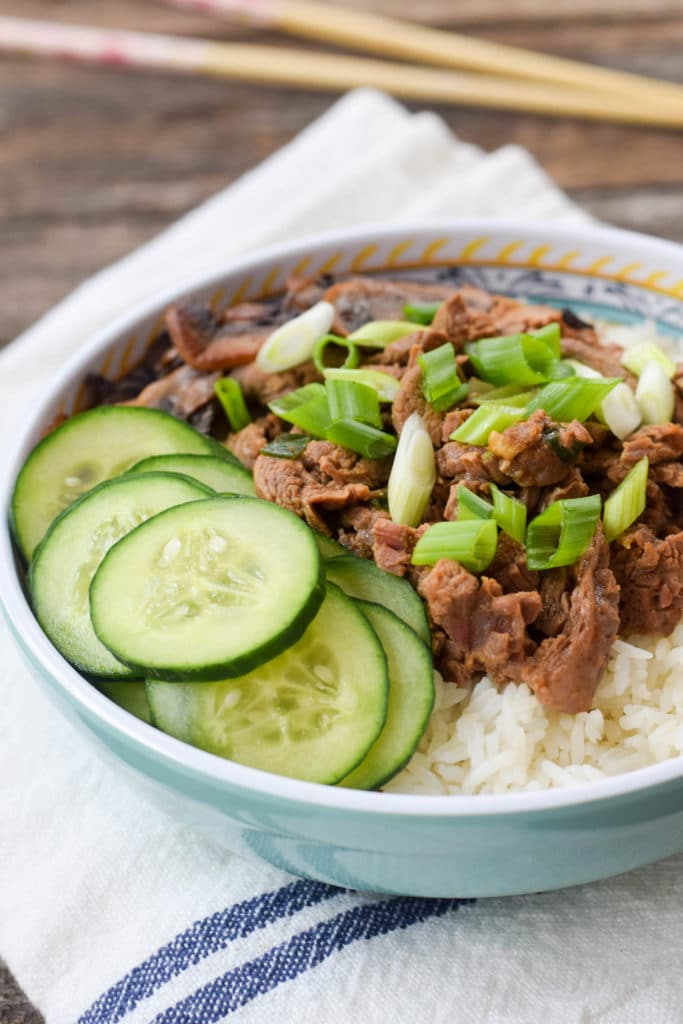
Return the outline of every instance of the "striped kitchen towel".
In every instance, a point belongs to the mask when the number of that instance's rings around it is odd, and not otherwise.
[[[679,966],[683,952],[683,862],[677,858],[621,878],[564,893],[482,901],[393,898],[354,893],[315,882],[296,880],[264,864],[240,858],[195,834],[143,798],[80,737],[34,686],[3,625],[0,631],[0,952],[9,970],[0,969],[0,1024],[44,1018],[49,1024],[208,1024],[229,1020],[244,1024],[365,1024],[483,1022],[577,1024],[665,1024],[681,1020]],[[193,274],[269,243],[338,226],[468,214],[578,220],[587,216],[572,206],[523,149],[508,147],[489,155],[454,138],[441,120],[429,113],[413,115],[379,93],[352,92],[279,153],[132,255],[87,282],[0,355],[4,430],[10,430],[18,409],[95,329],[152,292],[182,282],[190,253]],[[333,145],[336,160],[321,163]]]

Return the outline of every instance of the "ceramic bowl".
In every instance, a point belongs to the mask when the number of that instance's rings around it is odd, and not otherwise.
[[[24,593],[5,524],[0,529],[0,600],[19,647],[44,690],[80,730],[129,777],[139,793],[236,852],[256,856],[290,872],[357,889],[437,897],[493,896],[559,888],[616,874],[683,849],[683,759],[678,758],[625,775],[549,791],[493,796],[412,796],[353,791],[294,781],[234,764],[179,742],[134,718],[98,692],[58,654],[37,625]],[[278,293],[289,273],[355,272],[421,275],[437,273],[448,281],[469,281],[489,289],[601,315],[620,322],[654,319],[661,330],[683,335],[683,248],[642,236],[588,226],[570,229],[486,221],[463,221],[415,228],[367,229],[305,240],[245,260],[188,283],[185,292],[208,298],[215,307]],[[62,371],[20,435],[10,440],[9,463],[0,482],[0,497],[6,509],[16,472],[46,424],[58,413],[79,409],[84,375],[91,369],[115,377],[133,364],[159,328],[164,307],[178,295],[166,293],[99,333]]]

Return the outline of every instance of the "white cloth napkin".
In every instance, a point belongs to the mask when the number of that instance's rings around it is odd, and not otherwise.
[[[0,633],[0,953],[49,1024],[125,1024],[236,1021],[240,1024],[350,1024],[486,1022],[576,1024],[664,1024],[681,1020],[679,963],[683,952],[683,862],[676,858],[621,878],[561,893],[471,902],[380,899],[293,880],[272,868],[241,859],[197,836],[142,799],[53,709],[22,667],[3,623]],[[136,252],[84,284],[0,355],[3,430],[11,431],[14,412],[93,331],[150,294],[265,244],[345,225],[474,214],[573,221],[583,217],[523,149],[510,145],[490,155],[454,138],[442,121],[430,113],[412,115],[383,95],[360,90],[345,97],[281,151]]]

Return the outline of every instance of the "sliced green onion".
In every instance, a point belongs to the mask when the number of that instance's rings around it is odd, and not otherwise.
[[[296,459],[301,455],[312,438],[303,434],[286,433],[280,435],[269,442],[261,449],[261,453],[275,457],[289,459]]]
[[[601,504],[600,495],[595,494],[575,499],[564,499],[553,503],[529,524],[526,536],[527,564],[530,569],[539,570],[574,564],[592,541],[600,516]]]
[[[382,348],[394,341],[414,333],[418,330],[420,325],[406,321],[382,320],[369,322],[348,335],[348,340],[361,347],[374,348]]]
[[[491,431],[502,431],[512,424],[526,418],[526,410],[499,404],[482,404],[473,414],[450,435],[450,439],[463,443],[479,445],[486,445]]]
[[[475,376],[471,376],[468,380],[470,395],[479,397],[496,390],[492,385]]]
[[[258,368],[265,372],[279,372],[300,364],[311,358],[316,341],[330,330],[335,314],[334,306],[328,302],[320,301],[298,316],[277,328],[259,349],[255,361]]]
[[[506,494],[494,484],[489,485],[492,495],[496,521],[502,530],[520,544],[524,543],[526,528],[527,508],[524,503]]]
[[[470,404],[477,406],[486,403],[500,403],[512,406],[525,406],[530,399],[535,393],[535,389],[525,388],[520,388],[519,384],[511,383],[497,388],[489,387],[483,392],[476,392],[470,396]],[[472,391],[472,378],[469,382]]]
[[[603,521],[606,540],[610,542],[623,533],[644,511],[646,504],[646,496],[649,466],[649,461],[647,457],[643,457],[633,467],[605,502],[603,514]]]
[[[401,431],[389,479],[387,492],[389,513],[394,522],[414,527],[420,523],[436,480],[436,473],[434,451],[430,436],[419,413],[412,413],[405,422]]]
[[[622,365],[636,376],[640,376],[646,364],[651,361],[659,363],[665,371],[669,379],[673,378],[676,372],[676,365],[662,349],[655,342],[645,341],[633,345],[626,349],[621,359]]]
[[[574,376],[576,372],[569,360],[560,360],[550,363],[546,370],[546,375],[549,381],[562,380]]]
[[[561,330],[559,321],[555,321],[541,327],[530,331],[528,333],[544,342],[553,352],[558,361],[561,355]]]
[[[652,360],[645,364],[641,371],[635,394],[636,401],[641,413],[643,422],[647,424],[657,424],[669,422],[673,417],[675,402],[673,386],[667,375],[666,371],[659,362]]]
[[[597,379],[575,376],[565,380],[548,383],[533,397],[527,406],[528,415],[541,408],[551,418],[557,422],[567,422],[574,419],[581,421],[587,420],[597,407],[603,402],[605,398],[620,381],[619,378],[603,378]]]
[[[443,301],[439,302],[423,303],[418,302],[405,304],[403,308],[403,315],[406,319],[422,325],[431,325]]]
[[[396,437],[369,425],[350,419],[339,419],[328,428],[326,436],[329,441],[356,452],[370,459],[381,459],[391,454],[396,450],[397,444]]]
[[[467,382],[458,382],[458,384],[444,394],[435,402],[431,403],[433,408],[437,411],[444,411],[450,409],[455,405],[463,401],[469,395],[469,386]]]
[[[478,376],[495,385],[514,383],[518,385],[531,385],[544,383],[548,378],[548,369],[558,362],[555,352],[543,339],[530,334],[519,334],[484,339],[466,345],[465,349]]]
[[[417,542],[412,557],[412,563],[418,565],[434,565],[442,558],[454,559],[469,571],[480,572],[486,569],[495,556],[498,533],[495,520],[474,519],[465,521],[447,522],[440,522],[431,526]]]
[[[399,390],[400,381],[388,373],[364,368],[360,369],[349,369],[341,368],[326,368],[323,373],[326,381],[333,380],[355,382],[373,388],[377,393],[380,402],[393,402]]]
[[[330,415],[333,423],[342,419],[356,420],[377,428],[382,426],[378,395],[375,389],[362,383],[329,379],[326,386]]]
[[[242,429],[252,421],[246,405],[241,387],[238,381],[229,377],[225,377],[216,381],[214,385],[214,392],[224,411],[232,432],[236,432]]]
[[[457,522],[475,519],[490,519],[494,517],[494,507],[488,502],[477,495],[464,485],[459,485],[457,489],[457,499],[458,505],[457,518]]]
[[[451,395],[460,389],[461,385],[457,375],[454,350],[452,343],[448,342],[437,348],[418,356],[418,363],[422,370],[422,390],[427,401],[438,411],[442,411],[450,406],[441,404],[450,400]]]
[[[330,346],[333,346],[347,350],[347,354],[341,366],[345,368],[354,368],[358,366],[360,362],[360,354],[356,346],[347,339],[333,334],[326,334],[316,342],[311,355],[314,364],[320,373],[324,373],[326,366],[324,359],[325,350]]]
[[[324,438],[331,423],[331,419],[325,386],[318,383],[312,383],[273,400],[269,404],[269,409],[281,418],[311,435]]]
[[[596,417],[608,427],[612,433],[619,438],[623,439],[635,430],[642,421],[640,410],[636,401],[635,396],[629,385],[622,381],[613,388],[598,407],[594,410]],[[584,378],[604,380],[601,374],[593,368],[574,360],[567,360],[574,368],[577,375]]]

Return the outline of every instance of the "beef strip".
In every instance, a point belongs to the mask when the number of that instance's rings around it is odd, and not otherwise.
[[[495,579],[501,586],[504,593],[513,593],[527,591],[537,590],[539,574],[535,571],[528,568],[526,561],[526,549],[507,534],[501,531],[499,535],[495,558],[486,570],[486,575]]]
[[[382,366],[395,375],[400,377],[404,368],[409,365],[414,365],[418,355],[425,352],[429,352],[450,340],[443,334],[431,329],[420,329],[415,332],[404,336],[387,345],[382,351],[370,357],[367,363]]]
[[[184,362],[200,370],[208,372],[227,369],[251,362],[263,343],[272,332],[276,323],[283,320],[288,314],[276,312],[271,304],[248,303],[233,307],[220,316],[216,316],[209,306],[190,301],[180,301],[168,308],[166,315],[166,326],[174,345]]]
[[[338,517],[339,524],[338,541],[358,556],[371,559],[373,555],[374,536],[373,531],[375,523],[380,519],[386,519],[388,513],[383,509],[364,504],[342,509]]]
[[[565,310],[561,324],[561,351],[563,357],[575,359],[596,370],[605,377],[624,377],[630,380],[634,380],[625,370],[621,363],[623,348],[619,345],[601,343],[593,327],[585,325],[580,321],[581,326],[575,326],[578,318],[568,317]]]
[[[226,445],[248,470],[253,470],[255,462],[263,447],[270,441],[281,434],[285,428],[281,420],[273,414],[268,414],[255,420],[239,431],[228,436]]]
[[[494,431],[489,435],[488,448],[500,461],[500,470],[521,486],[549,486],[560,482],[570,475],[572,463],[576,462],[584,446],[592,444],[591,435],[583,425],[575,420],[567,424],[556,424],[541,410],[536,410],[529,419],[512,425],[501,433]]]
[[[628,469],[646,455],[651,466],[683,459],[683,426],[676,423],[665,423],[656,425],[642,426],[624,441],[621,460]]]
[[[678,531],[658,540],[650,527],[641,524],[633,527],[612,543],[611,551],[611,565],[621,589],[621,628],[624,635],[639,634],[670,635],[678,623],[683,611],[683,531]]]
[[[525,304],[505,296],[491,295],[471,286],[465,285],[442,304],[436,315],[432,325],[434,329],[445,334],[459,352],[466,342],[497,335],[512,334],[535,329],[560,318],[560,312],[547,306]]]
[[[253,361],[233,370],[231,376],[240,384],[246,400],[264,406],[274,399],[286,393],[311,382],[323,380],[312,362],[303,363],[293,369],[277,373],[270,373],[262,371]]]
[[[448,497],[442,515],[445,520],[455,520],[457,513],[457,493],[459,485],[465,485],[476,494],[490,500],[489,482],[493,482],[499,485],[509,485],[512,479],[501,472],[499,460],[484,448],[480,446],[464,444],[460,442],[450,441],[437,451],[436,456],[437,479],[444,488],[449,487]]]
[[[505,594],[497,581],[485,576],[479,579],[453,560],[442,558],[420,582],[418,589],[426,601],[432,621],[442,628],[450,641],[449,658],[461,663],[468,676],[480,671],[487,672],[494,680],[502,682],[517,677],[525,661],[535,647],[527,632],[527,628],[539,614],[542,605],[538,593],[532,591]]]
[[[571,467],[569,474],[561,483],[544,491],[536,507],[537,512],[541,512],[557,501],[583,497],[589,494],[590,490],[583,477],[580,470],[576,467]]]
[[[387,464],[371,461],[328,442],[318,441],[309,443],[300,460],[282,459],[260,454],[254,463],[254,481],[258,496],[287,508],[303,518],[315,529],[328,535],[332,532],[324,514],[369,501],[382,493],[377,488],[378,480],[389,471]]]
[[[286,292],[283,303],[286,309],[295,313],[307,310],[321,300],[329,284],[320,278],[291,275],[286,280]]]
[[[594,694],[607,665],[609,654],[619,628],[619,587],[609,566],[609,550],[600,525],[590,545],[575,565],[567,568],[570,589],[564,598],[555,595],[554,615],[546,613],[541,621],[546,629],[557,629],[561,624],[561,632],[542,641],[535,652],[522,666],[517,679],[528,684],[542,704],[563,712],[574,714],[591,708]],[[540,601],[548,598],[541,589]]]
[[[376,518],[373,527],[373,543],[372,552],[374,560],[379,567],[397,576],[404,576],[410,564],[413,551],[418,540],[426,527],[415,529],[402,524],[394,522],[384,514]]]
[[[159,409],[167,412],[181,419],[188,420],[202,408],[214,400],[214,384],[220,378],[218,373],[209,374],[201,372],[190,366],[183,365],[165,376],[149,384],[132,400],[121,404]]]
[[[434,446],[439,447],[441,443],[443,415],[432,408],[426,400],[422,390],[422,371],[419,365],[414,365],[405,371],[392,407],[392,421],[396,432],[400,435],[404,425],[412,413],[417,412],[422,418]]]
[[[336,313],[332,328],[333,332],[345,336],[372,320],[404,320],[403,309],[407,303],[443,301],[454,292],[452,287],[436,284],[429,284],[411,281],[378,279],[358,277],[334,284],[322,297],[335,307]]]

